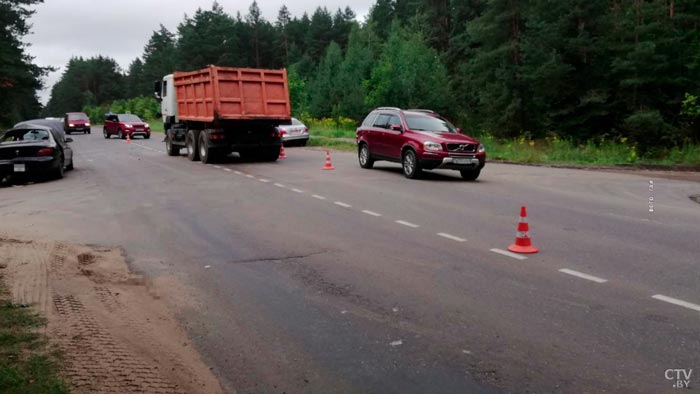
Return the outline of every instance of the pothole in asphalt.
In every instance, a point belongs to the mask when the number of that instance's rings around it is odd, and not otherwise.
[[[688,197],[693,201],[697,203],[700,203],[700,194],[695,194],[697,195],[692,195]]]

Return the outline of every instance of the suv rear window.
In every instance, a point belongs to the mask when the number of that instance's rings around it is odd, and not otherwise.
[[[371,112],[365,119],[362,124],[362,126],[366,127],[370,127],[375,123],[373,123],[378,113],[376,112]]]

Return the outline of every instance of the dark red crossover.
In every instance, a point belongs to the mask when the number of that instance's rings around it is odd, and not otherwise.
[[[90,128],[91,126],[89,118],[85,113],[79,112],[70,112],[65,114],[64,119],[64,130],[66,134],[70,134],[74,132],[80,132],[90,134],[91,129]]]
[[[443,169],[458,170],[465,180],[476,180],[485,164],[486,154],[484,146],[475,139],[463,134],[461,130],[433,111],[427,110],[406,110],[390,107],[384,107],[373,110],[356,130],[359,161],[361,168],[371,169],[375,161],[382,160],[401,163],[405,177],[413,179],[419,177],[422,170]]]
[[[105,119],[103,131],[104,138],[109,139],[112,135],[116,135],[121,139],[126,139],[128,135],[131,138],[138,135],[146,139],[150,139],[151,132],[150,125],[142,120],[138,116],[131,114],[107,114]]]

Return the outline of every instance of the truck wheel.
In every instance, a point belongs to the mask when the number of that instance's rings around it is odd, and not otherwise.
[[[212,162],[214,158],[213,150],[208,147],[206,133],[201,131],[199,138],[199,153],[200,159],[202,163],[207,164]]]
[[[273,162],[279,159],[280,151],[279,149],[271,148],[272,149],[267,149],[263,154],[262,152],[261,159],[264,161],[268,161]]]
[[[189,130],[186,137],[186,144],[187,156],[190,161],[195,161],[199,160],[199,156],[197,138],[197,133],[193,130]]]
[[[175,145],[171,142],[170,138],[166,138],[166,150],[168,155],[171,156],[179,156],[180,152],[180,147]]]

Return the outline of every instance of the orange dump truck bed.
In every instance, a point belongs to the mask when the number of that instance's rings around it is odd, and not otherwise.
[[[235,68],[210,66],[201,70],[190,72],[174,72],[174,79],[178,113],[178,117],[183,120],[209,122],[217,120],[275,120],[286,121],[291,118],[291,114],[288,83],[286,70],[278,70]]]

